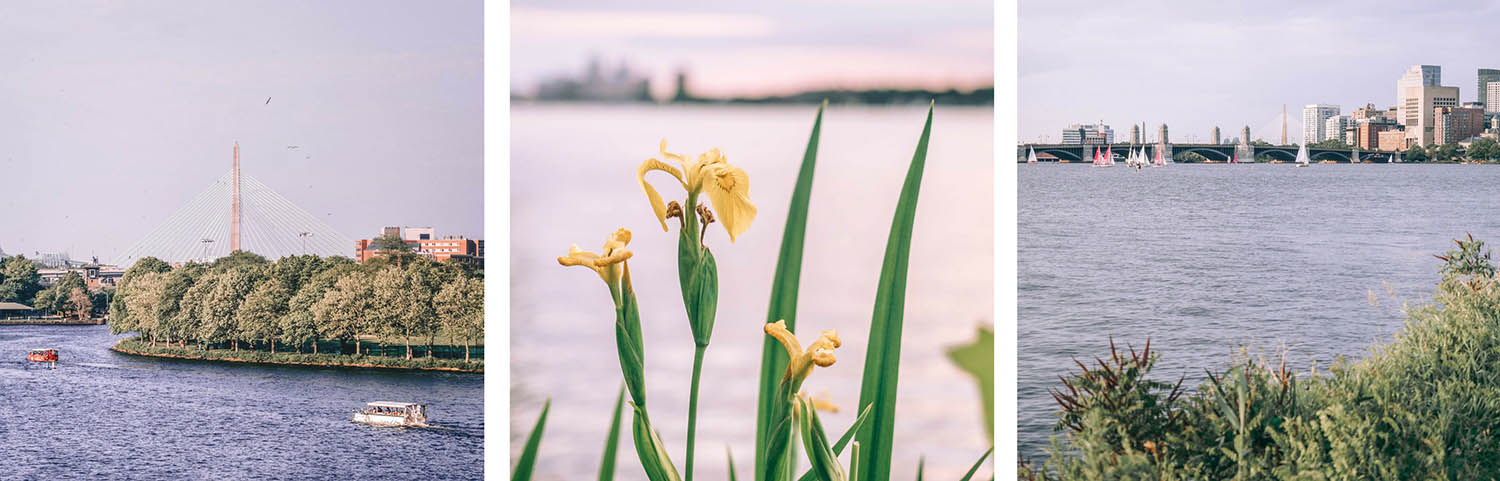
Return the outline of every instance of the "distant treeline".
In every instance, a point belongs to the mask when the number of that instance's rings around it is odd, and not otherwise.
[[[784,96],[750,97],[739,97],[722,100],[714,99],[689,99],[689,101],[708,102],[723,102],[739,104],[817,104],[825,99],[831,104],[903,105],[908,104],[925,104],[931,101],[939,105],[994,105],[994,87],[986,87],[967,92],[962,92],[955,89],[936,91],[921,89],[828,90],[810,91]]]
[[[76,272],[69,272],[51,287],[44,287],[39,272],[43,266],[23,255],[19,255],[0,260],[0,302],[14,302],[29,306],[44,314],[83,319],[104,312],[108,303],[109,289],[90,291],[81,275]]]
[[[186,346],[189,341],[205,349],[262,346],[301,353],[307,347],[316,355],[319,340],[337,340],[341,348],[351,341],[358,355],[362,338],[379,336],[386,343],[406,344],[405,358],[412,359],[412,339],[426,345],[429,358],[439,335],[464,346],[464,359],[469,359],[469,346],[483,337],[483,274],[455,263],[438,263],[406,252],[357,264],[345,257],[291,256],[272,262],[255,254],[237,251],[210,264],[190,263],[175,268],[152,256],[139,260],[125,272],[109,306],[111,333],[136,332],[153,347],[159,342]]]

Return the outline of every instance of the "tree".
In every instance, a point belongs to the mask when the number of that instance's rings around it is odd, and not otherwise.
[[[1405,160],[1409,162],[1426,162],[1429,158],[1425,150],[1420,146],[1414,144],[1408,147],[1404,154]]]
[[[409,340],[418,324],[416,309],[420,302],[419,296],[412,285],[406,271],[393,267],[386,267],[376,272],[372,282],[372,288],[377,308],[372,311],[371,322],[376,332],[388,338],[402,337],[405,345],[405,359],[413,358]]]
[[[118,334],[134,331],[135,320],[131,315],[128,307],[130,288],[128,287],[134,279],[148,273],[158,273],[167,272],[172,269],[166,262],[154,257],[145,257],[138,260],[125,271],[117,285],[117,294],[111,301],[109,306],[110,330],[112,334]]]
[[[372,245],[376,250],[383,254],[397,265],[397,267],[402,267],[413,259],[420,258],[414,254],[415,248],[400,238],[396,236],[387,235],[374,239]]]
[[[167,274],[164,289],[164,301],[159,311],[158,332],[165,340],[176,340],[181,347],[187,339],[194,336],[201,324],[196,312],[183,308],[188,291],[209,271],[207,265],[199,263],[189,263]]]
[[[142,333],[154,346],[158,340],[157,329],[161,318],[160,314],[161,306],[165,300],[164,294],[167,276],[161,273],[148,272],[132,280],[129,286],[130,291],[128,295],[131,299],[127,304],[129,311],[129,317],[134,320],[133,331]]]
[[[473,340],[483,337],[483,295],[483,281],[466,277],[457,277],[441,287],[434,299],[434,303],[442,324],[449,334],[463,339],[465,351],[465,361],[470,360],[470,346]]]
[[[1471,143],[1467,152],[1468,156],[1472,159],[1488,161],[1500,158],[1500,143],[1493,139],[1487,138],[1482,138]]]
[[[1458,147],[1455,143],[1447,143],[1436,146],[1429,147],[1429,155],[1433,160],[1441,162],[1448,162],[1456,160]]]
[[[75,290],[82,290],[86,295],[87,291],[86,285],[80,275],[76,272],[68,272],[58,283],[39,292],[33,300],[34,308],[50,314],[57,314],[65,317],[69,314],[76,312],[72,304],[72,295]]]
[[[75,288],[71,290],[66,303],[67,312],[78,316],[80,320],[87,318],[93,307],[93,302],[85,289],[79,288]]]
[[[349,263],[337,263],[329,262],[326,269],[304,282],[288,302],[288,314],[282,318],[281,334],[283,342],[296,344],[300,353],[301,344],[312,341],[314,355],[318,352],[317,340],[325,334],[324,320],[317,319],[312,309],[335,284],[342,276],[356,270],[355,264]]]
[[[360,336],[369,332],[369,318],[374,308],[371,278],[361,272],[356,271],[344,274],[335,283],[333,287],[325,292],[323,298],[313,305],[311,310],[316,321],[324,324],[326,334],[341,340],[354,339],[356,347],[356,354],[361,353]]]
[[[35,297],[42,289],[37,265],[22,254],[6,259],[3,266],[4,274],[4,280],[0,284],[0,302],[16,302],[26,304],[32,304]]]
[[[280,336],[281,318],[286,314],[290,295],[279,279],[273,278],[261,282],[245,297],[235,314],[238,331],[245,337],[252,340],[265,340],[269,342],[271,352],[275,353],[275,341]]]

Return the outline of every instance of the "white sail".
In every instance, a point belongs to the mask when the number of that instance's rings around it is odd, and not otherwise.
[[[1310,163],[1310,157],[1309,157],[1305,143],[1299,147],[1296,159],[1296,163],[1305,165]]]
[[[1037,164],[1037,158],[1033,148],[1028,147],[1028,151],[1027,164]]]

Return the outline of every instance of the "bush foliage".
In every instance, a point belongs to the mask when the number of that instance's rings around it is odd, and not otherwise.
[[[1360,361],[1338,360],[1328,372],[1291,373],[1283,360],[1275,365],[1243,355],[1180,398],[1170,384],[1149,379],[1150,369],[1160,356],[1151,353],[1102,359],[1063,381],[1064,388],[1053,390],[1061,408],[1057,429],[1063,433],[1048,450],[1049,459],[1040,464],[1023,461],[1018,468],[1020,479],[1320,480],[1493,479],[1500,470],[1500,282],[1481,242],[1468,238],[1443,256],[1442,278],[1431,304],[1408,310],[1404,329],[1392,343],[1377,346]]]

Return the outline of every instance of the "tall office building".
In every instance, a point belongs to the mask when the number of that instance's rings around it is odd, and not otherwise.
[[[1500,69],[1490,69],[1480,68],[1477,73],[1478,80],[1477,101],[1482,105],[1487,105],[1487,100],[1494,97],[1488,93],[1488,84],[1492,82],[1500,82]]]
[[[1216,145],[1221,143],[1220,140],[1220,131],[1219,127],[1215,126],[1211,132],[1211,143]]]
[[[1436,107],[1434,111],[1434,144],[1443,144],[1459,142],[1479,135],[1483,130],[1484,113],[1481,109],[1469,107]]]
[[[1350,116],[1346,115],[1333,115],[1326,119],[1323,133],[1318,141],[1337,140],[1344,143],[1349,143],[1345,131],[1350,125]]]
[[[1412,65],[1397,82],[1397,120],[1409,127],[1405,122],[1410,116],[1406,110],[1407,100],[1407,89],[1412,87],[1431,86],[1439,86],[1441,82],[1441,66],[1425,65]]]
[[[1324,140],[1327,120],[1331,117],[1337,116],[1340,112],[1340,107],[1335,105],[1319,104],[1304,105],[1303,120],[1303,144],[1315,143]]]
[[[1406,113],[1402,124],[1406,126],[1406,136],[1421,146],[1433,145],[1435,140],[1435,130],[1434,109],[1442,107],[1458,107],[1459,87],[1431,86],[1408,87],[1404,94],[1403,111]]]
[[[1062,135],[1062,143],[1075,145],[1080,144],[1110,144],[1114,143],[1114,132],[1109,126],[1101,123],[1102,124],[1087,125],[1074,124],[1063,130]]]
[[[1500,114],[1500,81],[1493,81],[1486,84],[1486,100],[1484,103],[1484,109],[1486,113]]]
[[[1132,125],[1130,132],[1130,144],[1138,144],[1142,142],[1140,137],[1141,133],[1141,129],[1139,125]]]

